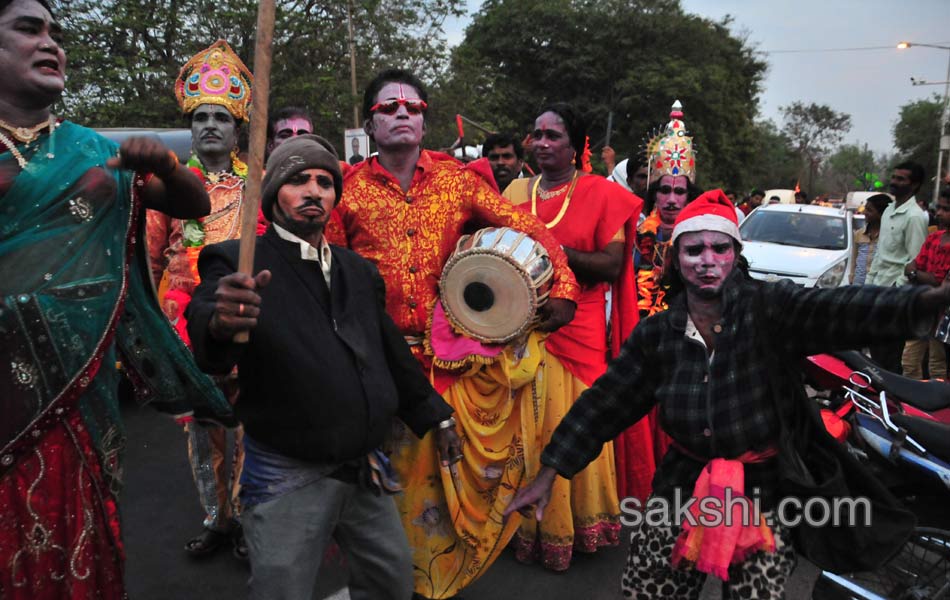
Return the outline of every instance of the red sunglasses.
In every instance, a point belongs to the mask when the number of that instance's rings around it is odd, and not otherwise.
[[[398,110],[400,105],[405,106],[406,110],[409,114],[416,115],[420,114],[426,111],[428,107],[427,103],[420,99],[412,99],[400,98],[377,103],[369,109],[374,113],[378,112],[388,115],[394,115]]]

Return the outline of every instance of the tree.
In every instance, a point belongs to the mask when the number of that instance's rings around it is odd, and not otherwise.
[[[813,103],[806,105],[799,101],[780,108],[785,121],[783,131],[791,141],[796,152],[805,159],[814,159],[821,160],[834,146],[838,144],[851,127],[850,115],[834,111],[828,106]]]
[[[799,101],[780,108],[784,118],[783,133],[789,138],[796,153],[799,157],[803,168],[808,174],[809,188],[813,187],[814,174],[829,151],[838,144],[851,127],[850,115],[834,111],[828,106],[814,103],[806,104]]]
[[[747,184],[742,190],[747,192],[754,188],[766,189],[770,188],[793,189],[799,175],[800,161],[791,147],[791,140],[770,120],[755,122],[752,146],[752,154],[745,171]]]
[[[174,98],[173,85],[181,66],[197,51],[224,37],[250,68],[252,64],[257,3],[238,0],[68,0],[58,12],[69,39],[68,93],[64,100],[64,114],[88,126],[168,127],[181,125],[180,113]],[[350,88],[347,38],[346,3],[329,0],[277,0],[270,107],[292,104],[308,106],[313,113],[315,129],[334,140],[336,132],[351,126],[353,99]],[[359,82],[362,86],[380,69],[392,65],[411,69],[432,82],[444,71],[448,55],[442,27],[446,17],[461,15],[462,0],[352,0]]]
[[[940,96],[934,95],[932,99],[911,102],[901,107],[899,118],[893,129],[894,143],[899,152],[895,163],[904,160],[911,160],[917,162],[923,166],[927,175],[920,191],[916,196],[931,199],[933,194],[933,184],[930,176],[934,174],[939,143],[939,128],[942,106]],[[950,169],[950,165],[944,165],[944,169]]]
[[[459,112],[497,128],[528,132],[539,109],[547,102],[565,100],[584,112],[595,156],[605,140],[608,113],[614,113],[611,143],[622,157],[637,154],[648,131],[668,121],[671,103],[678,98],[684,106],[686,126],[694,136],[697,152],[697,173],[702,186],[718,184],[743,185],[746,166],[752,157],[758,89],[766,67],[746,41],[729,34],[729,19],[717,22],[684,13],[677,0],[487,0],[473,19],[460,46],[453,53],[450,74],[437,96],[446,103],[434,108],[436,127],[430,127],[430,136],[452,140],[455,136],[437,124],[449,122],[448,115],[437,111]]]
[[[849,191],[873,191],[883,185],[881,178],[885,173],[886,165],[886,157],[876,157],[872,151],[867,148],[854,144],[848,144],[841,146],[827,158],[824,167],[821,171],[820,186],[825,191],[842,193]]]

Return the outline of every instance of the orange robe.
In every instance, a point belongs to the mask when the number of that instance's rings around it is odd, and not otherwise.
[[[184,315],[185,308],[200,280],[197,269],[197,260],[201,249],[206,245],[239,238],[241,234],[240,215],[244,192],[244,179],[236,175],[229,175],[214,183],[203,177],[200,173],[211,201],[211,211],[209,215],[196,219],[177,219],[153,210],[147,211],[147,238],[151,270],[162,310],[185,342],[189,343]]]
[[[147,211],[146,231],[151,271],[161,309],[185,344],[191,347],[184,313],[200,280],[197,263],[201,249],[206,245],[239,238],[241,234],[241,209],[244,197],[245,179],[239,175],[229,174],[213,181],[201,173],[200,169],[192,168],[202,180],[209,195],[211,206],[209,215],[196,219],[177,219],[153,210]],[[234,446],[228,463],[226,429],[198,427],[193,423],[185,422],[185,429],[188,434],[188,451],[199,493],[199,499],[207,513],[204,526],[219,529],[228,526],[238,508],[239,481],[243,463],[243,427],[234,428]],[[236,372],[224,378],[214,378],[229,402],[234,403],[237,397]],[[209,455],[202,459],[196,453],[194,436],[207,436]],[[215,497],[205,497],[201,492],[211,482],[200,482],[199,478],[208,477],[205,467],[210,468]]]
[[[669,240],[669,234],[664,236],[660,231],[660,217],[655,209],[640,225],[637,230],[636,249],[637,253],[636,270],[638,305],[641,317],[653,315],[666,309],[665,291],[661,284],[663,270],[670,245]]]

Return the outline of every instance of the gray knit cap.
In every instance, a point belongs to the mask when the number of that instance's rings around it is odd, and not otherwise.
[[[323,137],[313,134],[298,135],[280,144],[271,154],[267,161],[262,186],[261,208],[264,215],[269,221],[273,221],[273,207],[277,197],[278,190],[286,183],[289,178],[304,170],[314,168],[324,169],[332,174],[336,195],[334,205],[338,203],[342,194],[342,176],[337,153],[332,144]]]

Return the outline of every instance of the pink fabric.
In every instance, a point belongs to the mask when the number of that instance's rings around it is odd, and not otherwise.
[[[496,357],[502,353],[505,346],[484,344],[454,332],[446,316],[440,301],[436,301],[433,312],[430,342],[434,354],[440,361],[453,362],[463,360],[473,355],[492,358]]]
[[[174,329],[179,336],[190,350],[192,347],[187,329],[187,320],[184,314],[186,308],[191,300],[191,296],[181,290],[175,289],[170,289],[165,293],[164,304],[168,307],[172,307],[175,311],[175,315],[166,315],[169,319]]]
[[[724,581],[729,581],[728,569],[730,565],[740,563],[757,551],[775,552],[774,537],[760,514],[758,524],[742,523],[743,508],[740,502],[734,502],[739,498],[744,498],[744,462],[757,462],[773,455],[773,451],[760,454],[747,453],[736,460],[717,458],[710,461],[702,470],[694,488],[693,497],[696,501],[690,506],[690,512],[699,525],[694,527],[688,520],[684,520],[681,533],[674,548],[671,559],[672,566],[677,567],[684,560],[694,563],[699,571],[713,575]],[[716,498],[722,508],[723,524],[711,527],[703,526],[700,517],[704,509],[707,520],[713,512],[709,508],[702,509],[699,502],[705,498]],[[731,487],[733,501],[730,506],[725,503],[725,491]],[[731,509],[731,524],[726,526],[727,509]],[[750,518],[757,516],[750,514]]]

